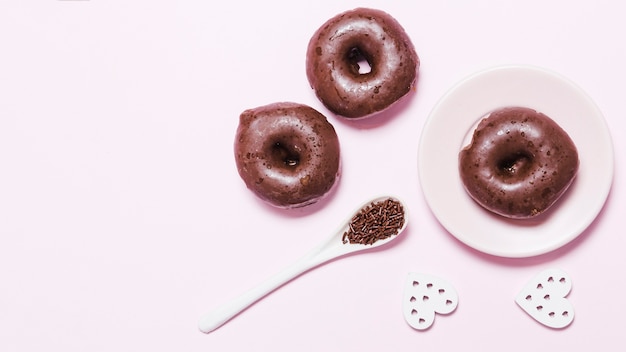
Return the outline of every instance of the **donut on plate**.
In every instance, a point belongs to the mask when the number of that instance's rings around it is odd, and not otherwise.
[[[524,219],[534,217],[546,211],[559,199],[572,183],[577,173],[579,165],[578,153],[575,144],[566,132],[554,121],[544,114],[525,107],[507,107],[491,113],[479,123],[473,134],[471,143],[462,149],[459,155],[459,172],[465,188],[470,196],[479,204],[490,211],[509,218]]]

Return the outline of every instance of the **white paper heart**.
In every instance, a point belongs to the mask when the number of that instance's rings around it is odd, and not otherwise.
[[[564,271],[557,269],[549,269],[540,273],[527,283],[525,287],[520,291],[515,300],[518,305],[527,313],[536,320],[542,324],[552,328],[563,328],[571,324],[574,318],[574,307],[566,297],[572,289],[572,283],[570,278]]]
[[[433,324],[435,317],[435,313],[444,314],[448,314],[452,312],[456,309],[458,302],[458,295],[453,286],[443,279],[429,275],[417,273],[409,273],[407,278],[404,292],[403,311],[405,319],[409,325],[415,329],[424,330],[428,328]]]

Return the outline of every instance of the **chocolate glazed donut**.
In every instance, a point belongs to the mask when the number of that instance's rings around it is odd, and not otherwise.
[[[573,142],[564,130],[547,116],[534,110],[520,107],[511,107],[495,111],[480,122],[473,135],[472,142],[459,153],[459,170],[464,186],[471,197],[486,209],[503,216],[518,219],[530,218],[542,213],[552,206],[569,187],[578,171],[579,162],[577,150]]]
[[[290,208],[306,206],[319,200],[330,191],[338,177],[340,162],[340,151],[338,138],[333,127],[322,114],[308,106],[296,103],[284,102],[267,105],[244,111],[240,116],[240,122],[236,132],[235,147],[235,155],[238,172],[248,188],[260,198],[277,207]]]
[[[331,111],[338,115],[350,118],[365,117],[386,109],[408,93],[415,84],[419,65],[419,58],[408,36],[400,24],[388,14],[379,10],[363,8],[358,8],[338,15],[329,20],[315,32],[308,45],[306,60],[306,73],[311,86],[322,103]],[[369,64],[369,72],[360,72],[359,62]]]

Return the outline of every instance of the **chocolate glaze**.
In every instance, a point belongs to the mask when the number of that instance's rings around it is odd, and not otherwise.
[[[467,191],[474,200],[488,210],[506,217],[521,219],[533,217],[542,213],[552,206],[569,187],[577,173],[579,162],[577,150],[573,142],[564,130],[548,116],[531,109],[519,107],[509,107],[492,112],[489,116],[481,121],[475,130],[470,144],[461,150],[459,157],[459,169],[461,178]]]
[[[237,169],[246,186],[262,199],[275,206],[283,208],[299,207],[311,204],[319,200],[331,189],[339,175],[340,157],[339,141],[334,128],[321,113],[308,106],[295,103],[281,102],[246,110],[241,115],[234,146]]]
[[[386,109],[408,93],[415,84],[420,60],[408,36],[400,24],[388,14],[379,10],[363,8],[359,8],[339,14],[329,20],[317,30],[309,42],[306,57],[306,70],[309,83],[322,103],[331,111],[341,116],[352,118],[365,117]],[[365,59],[370,67],[369,73],[359,73],[358,63]]]

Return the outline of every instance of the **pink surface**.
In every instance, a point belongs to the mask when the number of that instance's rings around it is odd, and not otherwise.
[[[205,1],[1,1],[0,5],[0,351],[110,351],[114,350],[185,351],[285,351],[478,350],[484,351],[583,350],[623,345],[621,318],[626,311],[624,210],[626,193],[622,185],[626,130],[623,90],[626,56],[624,6],[614,1],[442,1],[436,2],[378,1],[228,1],[217,6]],[[596,220],[577,240],[549,254],[525,259],[508,259],[482,254],[460,243],[437,222],[425,203],[418,181],[417,147],[424,122],[436,102],[454,84],[467,75],[490,66],[515,63],[538,65],[566,76],[587,91],[605,115],[615,146],[615,181],[606,205]],[[317,27],[336,13],[359,6],[379,7],[397,18],[412,38],[422,62],[417,92],[385,116],[362,123],[347,122],[330,114],[315,97],[306,80],[303,61],[308,40]],[[325,113],[336,129],[342,145],[343,176],[331,196],[315,206],[292,211],[280,211],[261,203],[246,189],[235,168],[232,145],[240,111],[275,101],[294,101],[307,104]],[[369,197],[388,193],[402,198],[410,209],[409,226],[400,241],[385,249],[337,260],[308,272],[274,292],[211,334],[199,333],[196,324],[201,315],[240,294],[290,264],[331,234],[356,206]],[[569,298],[577,313],[573,324],[561,331],[536,323],[514,303],[515,296],[535,274],[552,267],[566,271],[574,282]],[[403,320],[402,305],[404,281],[410,271],[443,277],[458,290],[459,306],[451,315],[437,316],[430,330],[415,331]]]

